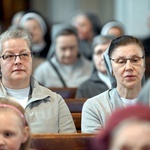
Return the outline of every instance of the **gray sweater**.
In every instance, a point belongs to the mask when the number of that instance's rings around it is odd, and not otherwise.
[[[69,110],[65,102],[60,95],[57,94],[44,87],[40,86],[36,80],[32,77],[31,78],[31,95],[29,95],[29,99],[26,106],[25,111],[26,109],[26,117],[30,127],[31,131],[31,133],[38,134],[43,133],[72,133],[76,132],[75,126],[71,115]],[[5,88],[1,82],[0,85],[0,97],[7,98],[9,98],[5,89]]]
[[[108,117],[109,117],[113,110],[117,109],[119,107],[123,107],[125,106],[122,101],[116,89],[117,88],[115,88],[106,91],[94,97],[89,99],[84,103],[82,111],[82,124],[81,129],[82,127],[82,132],[87,133],[93,133],[97,131],[103,127],[104,127]],[[150,99],[148,99],[144,101],[141,99],[137,100],[137,103],[144,103],[148,105],[150,105]]]

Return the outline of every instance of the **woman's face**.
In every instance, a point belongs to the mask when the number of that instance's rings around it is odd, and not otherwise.
[[[43,42],[43,33],[41,27],[38,22],[34,19],[30,19],[26,21],[24,25],[29,31],[31,33],[32,37],[32,42],[35,44],[41,43],[42,40]]]
[[[121,46],[117,47],[119,48],[114,49],[114,50],[111,55],[111,59],[115,59],[113,60],[115,61],[111,60],[113,72],[114,77],[115,76],[117,83],[117,88],[134,88],[141,87],[141,82],[145,69],[145,64],[144,59],[140,58],[144,55],[143,54],[142,50],[138,45],[134,44],[129,44],[131,45]],[[130,60],[131,58],[131,62]]]
[[[96,69],[101,72],[105,74],[108,73],[106,71],[105,62],[104,64],[103,54],[106,50],[109,44],[110,43],[105,44],[100,44],[96,46],[95,45],[93,58]]]
[[[92,37],[91,36],[93,33],[92,25],[90,21],[87,17],[83,15],[80,15],[76,17],[74,21],[74,26],[77,28],[79,39],[84,40],[88,40]]]
[[[0,121],[1,119],[0,128],[0,149],[15,150],[19,150],[22,143],[25,143],[27,141],[29,134],[28,130],[27,128],[29,127],[24,127],[21,118],[13,111],[1,111],[0,114]]]
[[[14,55],[25,54],[29,56],[30,57],[25,57],[28,59],[21,59],[19,56],[11,60],[10,58],[14,58],[12,57],[8,57],[8,59],[2,60],[4,59],[0,59],[0,64],[2,76],[2,81],[5,86],[11,88],[17,88],[21,86],[23,86],[20,88],[24,88],[28,86],[29,85],[30,77],[30,76],[32,72],[32,59],[29,47],[24,39],[9,39],[3,43],[3,50],[1,55],[10,56],[10,55]],[[21,85],[22,84],[17,85],[22,81],[23,84]]]

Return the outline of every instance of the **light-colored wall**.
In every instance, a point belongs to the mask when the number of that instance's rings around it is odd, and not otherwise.
[[[148,14],[150,14],[150,0],[32,0],[31,3],[32,8],[37,10],[41,12],[48,20],[51,23],[66,22],[70,22],[71,20],[72,15],[76,13],[78,11],[88,11],[96,13],[99,17],[101,21],[102,25],[103,24],[108,21],[111,20],[115,19],[120,21],[125,24],[127,31],[128,34],[131,34],[136,36],[140,38],[144,38],[150,34],[149,30],[150,30],[147,25]]]
[[[32,0],[31,3],[31,7],[41,12],[44,16],[48,18],[49,22],[55,23],[60,22],[69,22],[71,18],[73,15],[74,14],[79,11],[88,11],[96,13],[99,17],[102,23],[104,23],[109,20],[113,18],[113,0],[42,0],[44,1],[38,0]]]
[[[127,29],[128,34],[130,34],[138,37],[143,38],[149,35],[150,35],[150,27],[148,27],[148,16],[150,16],[150,0],[115,0],[114,3],[114,18],[118,20],[119,20],[124,23]]]

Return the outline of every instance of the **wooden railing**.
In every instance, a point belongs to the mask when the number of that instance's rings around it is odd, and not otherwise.
[[[67,133],[69,134],[36,134],[32,135],[31,142],[31,148],[35,150],[89,150],[90,144],[91,141],[94,136],[94,134],[89,134],[77,133],[71,134]]]

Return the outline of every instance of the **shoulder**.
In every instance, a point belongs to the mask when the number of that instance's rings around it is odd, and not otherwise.
[[[146,100],[150,101],[150,94],[149,90],[150,86],[150,77],[144,85],[143,88],[140,93],[139,95],[139,99],[144,101],[148,101]]]
[[[101,105],[106,104],[106,101],[107,103],[110,99],[109,98],[109,90],[106,91],[93,97],[88,99],[85,103],[85,105],[98,105],[96,104]]]
[[[81,84],[80,85],[78,89],[87,88],[89,88],[87,87],[93,83],[90,79],[89,79],[85,81]]]
[[[31,81],[32,93],[33,97],[37,97],[38,99],[42,98],[40,99],[45,99],[46,97],[50,97],[51,100],[62,100],[63,98],[58,94],[45,87],[41,85],[39,85],[39,84],[34,78],[33,76],[31,79]]]

